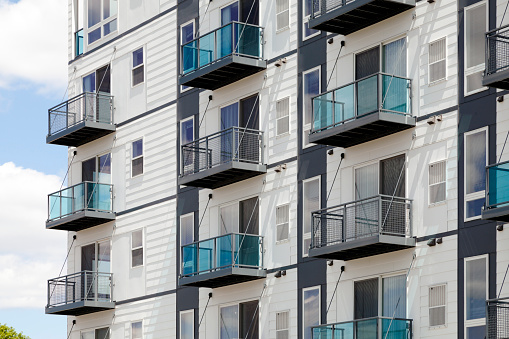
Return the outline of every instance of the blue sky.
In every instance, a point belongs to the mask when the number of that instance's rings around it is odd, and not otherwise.
[[[46,280],[58,276],[66,255],[66,232],[44,230],[47,214],[47,194],[59,189],[67,168],[67,148],[63,146],[46,145],[48,109],[61,102],[67,87],[67,0],[0,0],[0,41],[3,47],[0,53],[0,120],[2,124],[0,139],[2,146],[0,153],[0,232],[2,243],[0,250],[0,323],[6,323],[34,339],[67,339],[66,316],[44,315],[44,307],[46,303]]]

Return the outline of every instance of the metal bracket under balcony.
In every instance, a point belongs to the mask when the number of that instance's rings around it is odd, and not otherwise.
[[[112,296],[112,274],[88,271],[83,271],[77,273],[49,280],[48,283],[48,304],[45,310],[45,314],[67,315],[76,316],[114,309],[115,305]]]
[[[320,210],[312,213],[313,234],[309,252],[309,256],[329,259],[346,260],[352,260],[400,250],[415,247],[416,240],[411,233],[411,200],[407,199],[382,195],[376,196]]]
[[[113,122],[113,97],[109,95],[98,93],[91,93],[85,92],[54,107],[49,109],[48,134],[46,141],[49,144],[53,144],[77,147],[97,139],[114,132],[116,128]]]
[[[256,130],[238,127],[231,127],[182,146],[181,159],[181,173],[177,184],[182,185],[214,189],[238,182],[266,173],[267,169],[263,159],[263,132]]]
[[[231,233],[221,236],[189,244],[181,247],[181,255],[182,261],[181,274],[179,277],[179,285],[201,287],[216,288],[245,282],[265,278],[266,276],[266,271],[263,267],[263,237],[255,235]]]
[[[509,222],[509,161],[491,165],[486,167],[486,200],[481,212],[482,219],[489,220]]]
[[[482,81],[482,85],[502,89],[509,90],[509,25],[508,25],[492,30],[486,33],[486,53],[485,51],[486,61],[485,70]]]
[[[496,299],[486,300],[486,339],[496,339],[509,338],[509,298],[500,298]]]
[[[232,22],[205,35],[191,41],[182,46],[181,53],[181,65],[182,69],[179,81],[180,85],[214,90],[223,87],[261,71],[267,68],[267,61],[263,59],[263,28],[245,23]]]
[[[415,7],[417,0],[319,0],[313,0],[314,11],[309,21],[310,28],[345,35],[347,35],[380,22]]]
[[[385,317],[373,317],[344,322],[316,326],[312,328],[312,339],[352,339],[359,338],[382,339],[411,339],[413,334],[412,331],[412,320],[408,319]]]
[[[313,125],[308,140],[313,143],[347,148],[384,137],[416,126],[416,118],[411,115],[411,80],[406,78],[381,73],[377,73],[344,86],[319,95],[313,98]]]
[[[78,231],[105,223],[114,220],[116,216],[112,209],[112,193],[113,189],[112,185],[90,182],[84,182],[48,195],[48,219],[46,222],[46,229],[52,229],[74,231]]]

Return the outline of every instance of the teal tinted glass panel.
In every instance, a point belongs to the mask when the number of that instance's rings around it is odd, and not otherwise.
[[[382,95],[383,109],[404,113],[409,113],[409,108],[410,104],[409,99],[410,98],[409,93],[410,88],[409,84],[409,80],[403,78],[393,77],[389,75],[382,75]]]
[[[232,54],[233,50],[234,41],[233,40],[233,30],[234,24],[230,24],[217,30],[217,58],[219,59],[231,54]]]
[[[509,203],[509,163],[504,163],[488,168],[488,205],[491,206],[496,205],[505,204]]]
[[[198,267],[200,272],[206,271],[210,271],[213,267],[214,253],[213,254],[214,248],[214,241],[215,240],[211,239],[209,240],[203,241],[199,243],[199,247],[198,251],[199,259]]]
[[[57,218],[61,216],[61,199],[59,195],[57,194],[49,196],[49,220]]]
[[[357,323],[356,334],[356,338],[359,339],[372,339],[377,337],[377,319],[369,319],[371,320],[366,320],[358,321]]]
[[[338,324],[334,326],[333,332],[334,334],[334,338],[354,339],[354,323],[352,322],[350,323]]]
[[[190,275],[196,272],[197,270],[197,251],[198,245],[196,244],[189,244],[191,245],[184,246],[182,250],[182,274],[185,275]]]
[[[355,114],[355,106],[354,87],[354,83],[334,91],[335,100],[334,101],[334,112],[335,110],[334,119],[334,123],[342,122],[354,118]]]
[[[395,319],[391,321],[391,319],[382,319],[382,329],[383,337],[389,339],[407,339],[409,335],[410,326],[410,322],[406,320],[399,320]]]
[[[210,33],[200,38],[199,39],[199,67],[201,67],[208,64],[213,61],[215,56],[214,45],[214,33]]]
[[[195,40],[184,45],[182,50],[183,56],[183,72],[186,73],[195,69],[198,67],[198,51],[197,47],[198,41]]]
[[[236,241],[237,244],[241,245],[237,263],[242,266],[261,266],[261,259],[259,245],[259,237],[250,235],[236,235],[237,240]]]
[[[358,108],[357,115],[360,116],[365,114],[372,113],[376,111],[378,107],[378,77],[379,76],[375,75],[357,82],[357,98]]]
[[[83,44],[84,34],[83,29],[82,29],[75,33],[75,42],[76,52],[76,56],[83,54]]]
[[[232,246],[233,246],[232,242],[233,240],[231,235],[227,235],[217,238],[217,267],[231,266],[233,260],[232,255]]]
[[[325,128],[329,126],[333,123],[333,114],[334,116],[333,107],[333,92],[329,92],[316,97],[313,100],[313,129],[317,130]]]
[[[330,326],[326,326],[315,328],[313,328],[312,333],[312,338],[315,339],[332,339],[333,337],[333,327],[332,325]]]
[[[238,34],[238,49],[236,50],[239,54],[250,56],[257,57],[261,56],[261,40],[260,42],[261,34],[261,28],[244,24],[235,23],[235,33]]]

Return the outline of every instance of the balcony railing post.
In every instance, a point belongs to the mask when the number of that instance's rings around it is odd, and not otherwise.
[[[413,235],[413,224],[412,207],[412,201],[410,200],[408,201],[409,215],[409,237],[412,237]]]
[[[205,139],[205,159],[206,165],[205,163],[205,168],[207,168],[207,169],[212,167],[212,161],[209,162],[208,156],[209,148],[209,140],[208,135]],[[198,172],[200,168],[200,166],[199,165],[198,168]],[[199,146],[199,143],[198,144]]]
[[[51,296],[50,292],[51,288],[50,289],[51,285],[51,281],[52,281],[53,280],[48,281],[47,288],[47,305],[50,306],[51,306],[50,300]]]
[[[234,261],[235,259],[234,252],[236,248],[236,237],[234,233],[231,234],[232,239],[231,243],[232,245],[231,252],[231,256],[232,268],[235,267],[235,263]]]
[[[384,94],[383,95],[382,82],[383,75],[379,73],[377,75],[377,84],[378,88],[377,93],[377,97],[378,109],[381,111],[383,108],[383,102],[382,98]]]
[[[235,127],[232,127],[232,143],[231,141],[232,149],[230,150],[231,152],[231,161],[236,161],[234,160],[238,159],[238,155],[236,149],[238,149],[240,145],[241,144],[237,145],[235,143],[235,134],[237,131]]]
[[[68,277],[66,274],[65,279],[65,284],[64,286],[65,290],[64,295],[65,299],[65,303],[67,304],[69,300],[68,295]]]
[[[379,203],[379,208],[378,229],[378,233],[380,234],[382,233],[382,229],[383,225],[382,226],[383,206],[383,198],[380,194],[378,197]]]
[[[342,233],[341,238],[342,242],[346,242],[347,236],[346,238],[347,224],[348,220],[347,217],[348,213],[347,212],[347,205],[344,205],[343,210],[343,218],[341,228],[342,226]]]
[[[382,322],[382,318],[378,317],[376,321],[377,327],[377,336],[379,339],[383,339],[382,334],[382,325],[381,327]]]
[[[259,136],[261,141],[260,142],[260,163],[263,164],[264,162],[264,137],[263,132],[257,132],[260,134],[258,134]]]
[[[94,291],[95,289],[94,300],[97,301],[98,301],[99,281],[99,272],[95,271],[94,273],[93,271],[93,280],[92,280],[93,282],[95,277]]]
[[[83,271],[82,274],[84,280],[84,284],[83,286],[84,290],[82,292],[82,298],[83,300],[87,300],[88,298],[88,290],[89,290],[88,286],[87,271]]]

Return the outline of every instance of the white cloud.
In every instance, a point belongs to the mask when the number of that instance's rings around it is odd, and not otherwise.
[[[65,258],[66,252],[66,231],[45,230],[45,221],[47,217],[47,195],[59,189],[61,184],[61,178],[16,166],[10,162],[0,165],[0,185],[1,189],[0,200],[0,308],[24,307],[41,308],[46,304],[46,281],[58,274]]]
[[[0,0],[0,39],[3,47],[0,56],[0,87],[9,88],[27,83],[34,84],[44,91],[64,91],[67,83],[67,0],[20,0],[16,2],[11,2],[7,0]]]

